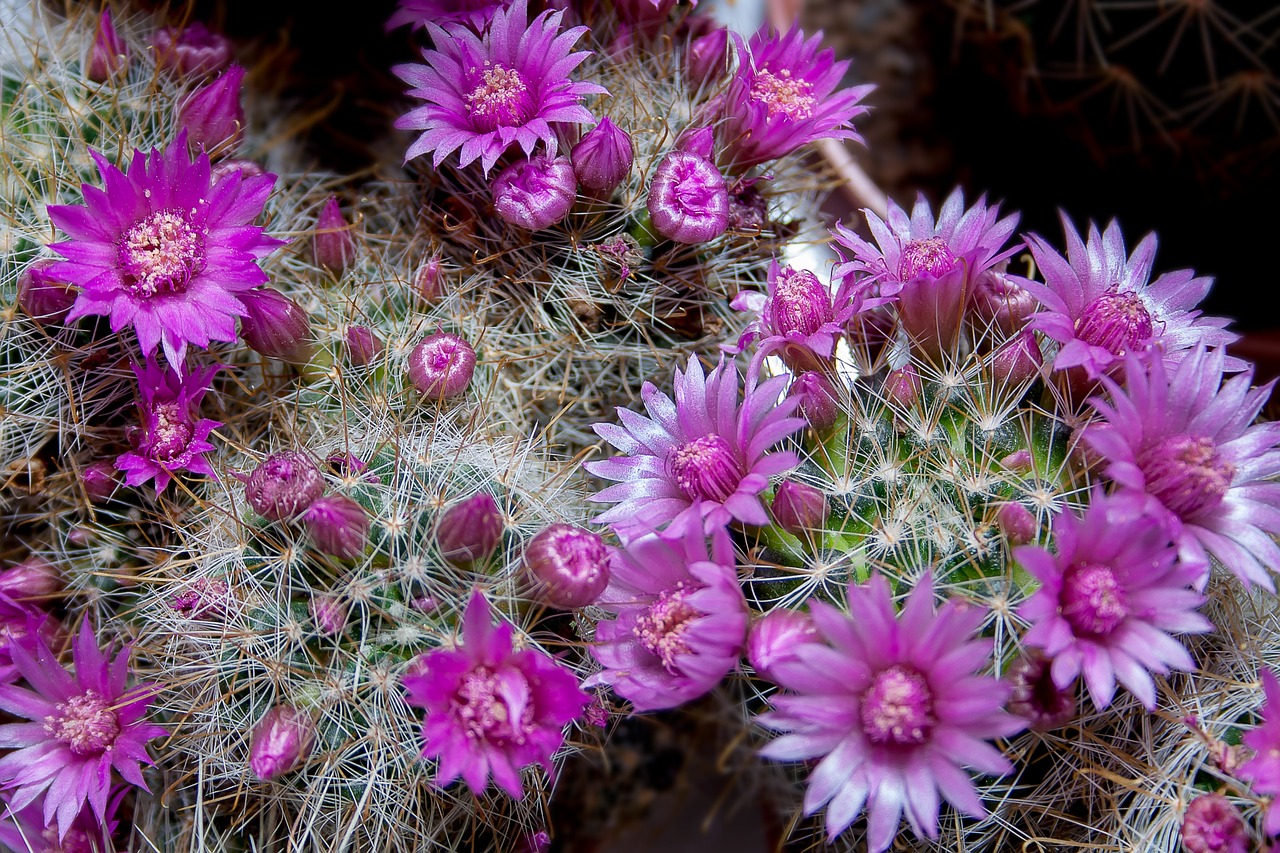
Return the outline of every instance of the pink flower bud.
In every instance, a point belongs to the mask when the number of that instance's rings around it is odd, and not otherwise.
[[[359,557],[366,547],[369,519],[363,507],[350,498],[338,494],[317,498],[302,515],[313,543],[320,552],[342,559],[350,560]]]
[[[1075,683],[1064,689],[1058,688],[1051,677],[1051,661],[1038,651],[1033,650],[1027,655],[1018,659],[1010,666],[1006,678],[1013,686],[1007,707],[1009,712],[1027,720],[1031,728],[1042,731],[1058,728],[1073,718],[1076,712]]]
[[[183,29],[165,28],[157,32],[151,42],[157,58],[157,66],[162,69],[171,69],[183,76],[203,76],[224,69],[231,61],[232,45],[224,36],[211,31],[200,22],[194,21]]]
[[[336,197],[331,196],[324,204],[317,218],[315,234],[313,240],[313,254],[316,263],[336,273],[341,273],[355,259],[355,243],[348,224],[343,216]]]
[[[359,326],[350,326],[346,335],[349,361],[354,365],[363,366],[373,361],[381,354],[385,347],[384,343],[369,327]]]
[[[115,476],[116,467],[113,461],[105,460],[98,460],[85,467],[81,474],[81,479],[86,495],[90,501],[96,504],[104,503],[110,499],[119,486],[119,482]]]
[[[999,460],[1001,466],[1012,472],[1021,473],[1031,472],[1033,465],[1033,460],[1030,451],[1024,449],[1011,453]]]
[[[17,289],[17,302],[27,314],[41,324],[62,324],[76,299],[76,291],[71,285],[57,280],[49,274],[49,269],[59,261],[49,258],[42,258],[30,263],[20,274]]]
[[[314,740],[315,732],[314,724],[309,714],[289,705],[276,705],[260,720],[253,730],[250,746],[249,765],[254,775],[263,780],[273,779],[296,768],[309,757]]]
[[[723,234],[728,226],[729,201],[726,182],[714,163],[704,157],[683,151],[672,151],[666,155],[655,171],[647,201],[647,208],[654,228],[664,237],[680,243],[695,244],[711,240]]]
[[[1002,386],[1017,386],[1032,381],[1039,373],[1044,360],[1034,333],[1030,331],[1023,331],[1013,340],[1005,344],[992,356],[991,367],[994,380]]]
[[[1184,815],[1181,829],[1182,843],[1187,853],[1247,853],[1250,847],[1248,830],[1237,808],[1222,793],[1201,794],[1190,802]],[[1274,804],[1268,807],[1275,808]]]
[[[463,566],[488,558],[497,548],[501,540],[505,525],[503,515],[491,494],[481,492],[448,508],[439,519],[436,530],[436,540],[441,556],[452,564]]]
[[[812,486],[794,481],[788,480],[778,486],[771,506],[774,518],[778,525],[794,535],[801,536],[810,531],[819,531],[824,528],[828,513],[828,508],[825,494]]]
[[[715,136],[712,128],[705,126],[699,127],[690,127],[681,132],[676,141],[675,150],[693,155],[714,162],[714,150]]]
[[[294,363],[307,363],[314,350],[311,334],[309,315],[295,302],[269,287],[238,293],[247,313],[241,319],[241,336],[247,345],[264,356]]]
[[[63,580],[57,568],[42,557],[32,554],[23,561],[0,573],[0,593],[18,601],[45,598],[55,595],[63,589]]]
[[[195,91],[181,106],[179,112],[179,125],[187,130],[189,141],[198,148],[210,152],[228,152],[235,148],[242,136],[246,120],[240,101],[240,93],[246,69],[238,65],[233,65],[214,81]]]
[[[686,72],[691,86],[701,86],[718,78],[725,72],[728,52],[728,30],[722,26],[706,34],[692,40],[689,45],[686,55]]]
[[[603,194],[611,193],[629,176],[633,162],[633,148],[630,136],[612,122],[610,118],[605,117],[573,147],[571,154],[573,168],[578,180],[583,186]]]
[[[531,597],[556,608],[569,609],[584,607],[594,602],[607,586],[610,575],[609,564],[610,554],[602,538],[596,533],[564,523],[555,523],[537,534],[527,546],[524,557],[524,567],[534,584]]]
[[[1011,544],[1018,545],[1025,544],[1032,541],[1039,530],[1039,524],[1033,514],[1019,503],[1005,503],[998,508],[996,519],[999,527]]]
[[[834,426],[838,419],[840,411],[838,406],[836,389],[824,374],[814,371],[808,371],[799,376],[792,384],[791,394],[799,398],[799,412],[815,430],[824,431]]]
[[[789,610],[780,609],[773,611],[752,625],[747,642],[747,657],[757,674],[771,681],[775,681],[774,667],[781,663],[797,660],[797,650],[807,644],[822,643],[810,617],[806,614]]]
[[[902,410],[910,410],[915,408],[918,404],[923,391],[922,381],[917,370],[913,364],[909,363],[901,368],[892,371],[885,377],[883,393],[888,401],[893,405]]]
[[[1027,317],[1038,309],[1038,302],[1029,292],[1014,282],[1009,276],[990,269],[979,277],[975,285],[975,291],[971,299],[971,311],[982,325],[992,327],[1005,335],[1013,335],[1025,326]]]
[[[239,174],[246,179],[264,174],[264,169],[256,162],[244,159],[229,158],[221,160],[211,166],[211,182],[215,184],[228,175],[234,172]]]
[[[311,599],[308,607],[310,615],[321,633],[327,636],[332,636],[339,633],[344,629],[347,619],[347,606],[337,595],[314,595]]]
[[[282,451],[270,455],[245,478],[245,495],[249,505],[260,515],[272,521],[289,520],[302,514],[324,491],[324,482],[321,472],[308,455],[295,451]]]
[[[114,27],[110,8],[104,8],[101,13],[97,30],[90,49],[89,58],[86,64],[88,78],[97,83],[103,83],[126,67],[128,59],[128,49]]]
[[[419,297],[428,305],[436,304],[444,296],[444,283],[442,273],[441,261],[439,255],[434,255],[421,266],[416,275],[414,286]]]
[[[411,381],[428,399],[443,400],[462,394],[470,384],[476,364],[475,350],[463,338],[450,333],[440,332],[424,339],[412,352],[409,358],[408,371]]]
[[[571,209],[576,196],[576,180],[572,164],[567,157],[550,158],[544,155],[539,155],[504,168],[493,181],[492,190],[495,211],[505,222],[532,231],[542,230],[561,221]]]

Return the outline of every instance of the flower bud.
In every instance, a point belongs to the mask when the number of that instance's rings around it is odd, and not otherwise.
[[[114,461],[104,460],[98,460],[85,467],[81,474],[81,480],[86,495],[90,501],[96,504],[104,503],[110,499],[120,484],[115,476],[116,469]]]
[[[1043,357],[1038,343],[1033,332],[1025,330],[1003,346],[992,356],[991,365],[993,379],[999,384],[1006,387],[1015,387],[1032,381],[1039,375],[1043,362]]]
[[[1013,663],[1008,670],[1006,678],[1013,686],[1007,707],[1008,711],[1027,720],[1031,728],[1041,731],[1057,728],[1065,724],[1076,715],[1075,683],[1064,689],[1058,688],[1051,677],[1051,661],[1040,652],[1034,650]]]
[[[693,155],[714,162],[714,150],[715,136],[712,128],[705,126],[686,128],[677,138],[675,150]]]
[[[302,514],[324,491],[324,480],[317,466],[305,453],[294,451],[282,451],[270,455],[245,478],[245,498],[258,515],[273,521],[290,520]]]
[[[156,53],[158,69],[173,69],[181,76],[202,76],[224,69],[231,61],[232,47],[230,41],[220,34],[211,31],[198,21],[194,21],[182,29],[164,28],[156,33],[151,43]]]
[[[323,635],[332,636],[341,632],[346,625],[347,617],[347,606],[338,596],[321,594],[312,596],[308,606],[309,612],[318,629]]]
[[[317,218],[313,243],[313,255],[317,264],[339,274],[351,264],[355,257],[355,244],[348,224],[343,216],[336,197],[331,196],[324,204]]]
[[[693,244],[709,241],[723,234],[728,226],[729,201],[726,183],[718,168],[709,159],[684,151],[671,151],[661,162],[655,171],[647,201],[647,208],[654,228],[664,237],[680,243]]]
[[[250,746],[249,765],[254,775],[263,780],[273,779],[296,768],[309,757],[314,740],[315,732],[314,724],[309,714],[289,705],[276,705],[260,720],[253,731]]]
[[[261,288],[237,294],[248,312],[241,319],[241,336],[247,345],[264,356],[292,363],[307,363],[314,349],[311,334],[309,314],[296,303],[271,288]]]
[[[1002,504],[997,511],[996,520],[1002,532],[1011,544],[1016,545],[1026,544],[1034,539],[1039,530],[1039,524],[1033,514],[1022,505],[1016,502]]]
[[[229,69],[214,81],[195,91],[181,106],[179,112],[179,126],[186,129],[190,142],[199,149],[210,152],[221,151],[228,152],[236,147],[242,137],[246,119],[240,100],[241,88],[246,71],[242,66],[232,64]]]
[[[470,384],[476,364],[475,350],[463,338],[450,333],[440,332],[424,339],[412,352],[409,358],[408,371],[411,381],[428,399],[443,400],[462,394]]]
[[[260,165],[252,160],[229,158],[220,160],[211,166],[211,181],[214,185],[231,173],[239,173],[245,179],[262,175],[264,171]]]
[[[524,569],[534,583],[533,598],[551,606],[566,609],[581,608],[593,603],[603,592],[609,581],[609,551],[601,537],[596,533],[564,523],[555,523],[537,534],[527,546],[524,557]]]
[[[50,276],[49,269],[59,262],[51,258],[42,258],[32,262],[20,273],[17,289],[17,302],[28,315],[41,324],[63,324],[76,299],[76,290],[70,285]]]
[[[492,496],[484,491],[448,508],[440,517],[436,529],[436,543],[442,557],[457,566],[465,566],[473,562],[488,558],[500,544],[505,525],[503,515]]]
[[[699,87],[720,77],[725,71],[728,49],[728,28],[719,27],[706,34],[694,39],[690,43],[685,57],[687,74],[690,86]]]
[[[812,486],[794,481],[788,480],[778,486],[771,506],[775,522],[786,531],[801,537],[808,531],[819,531],[824,528],[828,513],[828,508],[825,494]]]
[[[626,180],[630,173],[633,162],[633,148],[630,136],[612,122],[610,118],[605,117],[573,147],[571,154],[573,168],[578,180],[583,186],[603,194],[610,193]]]
[[[414,284],[415,289],[419,297],[428,305],[435,305],[444,295],[444,284],[440,258],[438,254],[428,259],[417,272]]]
[[[114,27],[110,8],[104,7],[102,11],[86,65],[87,75],[93,82],[102,83],[121,71],[127,66],[128,50],[125,44]]]
[[[800,399],[799,412],[815,430],[824,431],[834,426],[840,416],[836,390],[830,381],[824,374],[814,371],[809,371],[800,375],[793,383],[791,393]]]
[[[1187,853],[1247,853],[1250,849],[1249,833],[1238,809],[1224,795],[1217,793],[1201,794],[1190,802],[1184,815],[1181,829],[1182,843]],[[1275,808],[1274,804],[1268,808]]]
[[[45,598],[55,595],[63,589],[63,580],[57,568],[42,557],[32,554],[21,562],[0,573],[0,593],[16,601]]]
[[[538,155],[507,167],[493,180],[492,191],[495,211],[505,222],[532,231],[544,229],[561,221],[571,209],[576,196],[576,180],[573,167],[567,157],[550,158],[544,155]]]
[[[913,364],[908,363],[901,368],[892,371],[885,377],[883,392],[887,401],[901,410],[913,410],[918,404],[923,391],[922,381],[917,370]]]
[[[381,354],[385,347],[384,343],[370,328],[363,326],[350,326],[347,331],[346,338],[349,360],[353,365],[362,366],[374,361]]]
[[[1012,472],[1019,473],[1026,473],[1032,471],[1033,467],[1033,461],[1032,456],[1029,450],[1023,449],[1011,453],[999,460],[999,464],[1006,469]]]
[[[342,559],[354,559],[361,555],[366,547],[369,519],[363,507],[350,498],[338,494],[318,498],[304,511],[303,518],[313,542],[320,552]]]
[[[1029,292],[1014,282],[1009,276],[990,269],[978,278],[971,301],[971,310],[981,324],[992,327],[1007,336],[1013,335],[1025,326],[1027,317],[1037,309],[1039,303]]]
[[[774,669],[779,663],[797,660],[796,650],[806,644],[822,642],[808,614],[782,609],[773,611],[752,625],[747,641],[747,654],[748,660],[758,675],[771,681],[776,681]]]

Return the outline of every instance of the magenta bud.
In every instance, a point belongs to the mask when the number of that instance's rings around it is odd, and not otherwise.
[[[1033,514],[1019,503],[1006,503],[1001,505],[997,511],[996,520],[1001,530],[1011,544],[1017,545],[1026,544],[1034,539],[1039,530],[1039,524]]]
[[[440,603],[437,597],[428,595],[414,598],[410,604],[417,610],[425,614],[429,614],[434,612],[439,609]]]
[[[346,338],[349,360],[353,365],[360,366],[366,365],[377,358],[385,348],[384,342],[368,327],[360,326],[350,326],[347,331]]]
[[[1184,814],[1181,829],[1182,843],[1186,853],[1247,853],[1251,848],[1248,830],[1238,808],[1219,792],[1199,795],[1189,803]],[[1273,803],[1269,808],[1277,808]]]
[[[712,127],[703,126],[686,128],[677,138],[675,150],[687,153],[714,162],[714,150],[715,136]]]
[[[164,28],[156,33],[151,43],[156,53],[158,68],[171,69],[184,76],[203,76],[223,69],[231,62],[232,44],[224,36],[211,31],[200,22],[194,21],[182,29]]]
[[[560,609],[575,609],[594,603],[607,586],[610,575],[609,565],[610,553],[602,538],[596,533],[566,523],[555,523],[537,534],[530,542],[525,551],[523,566],[535,585],[531,595],[534,599]]]
[[[216,184],[229,174],[238,173],[245,179],[262,175],[265,171],[260,165],[252,160],[230,158],[220,160],[211,166],[211,183]]]
[[[1075,683],[1063,689],[1057,687],[1051,676],[1051,661],[1040,652],[1034,650],[1017,660],[1010,667],[1006,676],[1007,681],[1013,685],[1007,707],[1008,711],[1027,720],[1031,728],[1041,731],[1057,728],[1067,723],[1076,715]]]
[[[313,243],[313,254],[316,263],[336,273],[340,273],[352,263],[355,257],[355,244],[350,228],[341,211],[336,197],[331,196],[324,204],[317,218]]]
[[[309,714],[289,705],[276,705],[256,725],[252,733],[249,754],[249,765],[254,775],[263,780],[270,780],[294,769],[306,760],[310,755],[315,735],[314,722]]]
[[[686,72],[691,85],[700,86],[718,78],[725,72],[728,52],[728,30],[722,26],[706,34],[692,40],[689,45],[686,55]]]
[[[1033,468],[1033,460],[1030,451],[1024,449],[1011,453],[999,460],[1001,466],[1013,472],[1020,473],[1030,472]]]
[[[308,606],[309,612],[319,631],[326,636],[332,636],[340,633],[346,625],[347,617],[347,608],[344,602],[338,596],[321,594],[312,596]]]
[[[115,475],[116,470],[114,461],[104,460],[98,460],[87,465],[81,473],[81,478],[85,493],[89,500],[96,504],[104,503],[110,499],[120,484]]]
[[[1005,335],[1012,335],[1024,328],[1028,316],[1037,310],[1038,302],[1031,294],[1003,273],[991,270],[981,275],[975,285],[975,291],[971,299],[971,311],[982,324],[995,328]]]
[[[114,27],[110,8],[103,7],[86,66],[88,79],[101,84],[127,67],[128,55],[127,47]]]
[[[187,130],[189,139],[197,148],[210,152],[232,150],[241,139],[246,120],[239,96],[246,71],[242,66],[233,64],[229,69],[215,80],[195,91],[180,107],[178,120],[179,126]]]
[[[247,312],[241,319],[241,336],[247,345],[264,356],[298,364],[307,363],[314,350],[311,334],[309,315],[297,303],[269,287],[238,293]]]
[[[783,609],[773,611],[752,625],[747,640],[747,658],[757,674],[771,681],[776,681],[775,667],[781,663],[796,661],[798,649],[808,644],[822,643],[808,614]]]
[[[323,553],[342,559],[350,560],[359,557],[366,547],[369,519],[363,507],[350,498],[339,495],[322,496],[312,502],[302,516],[316,548]]]
[[[914,409],[918,404],[923,391],[922,381],[917,370],[913,364],[909,363],[903,367],[892,371],[885,377],[883,393],[889,403],[902,410]]]
[[[633,162],[633,149],[631,136],[611,122],[611,118],[605,117],[573,147],[571,154],[573,168],[578,180],[583,186],[603,194],[610,193],[626,180],[630,173]]]
[[[497,548],[501,540],[505,525],[504,517],[493,497],[489,493],[481,492],[448,508],[439,518],[436,529],[436,540],[441,556],[454,565],[465,566],[473,562],[488,558]]]
[[[827,499],[824,493],[810,485],[789,480],[778,486],[771,506],[775,521],[786,531],[798,536],[804,535],[808,531],[819,531],[824,528],[828,513]]]
[[[281,451],[270,455],[245,478],[245,497],[254,511],[265,518],[275,521],[290,520],[302,514],[324,491],[323,476],[311,458],[304,453],[296,451]]]
[[[676,242],[694,244],[711,240],[723,234],[728,227],[729,199],[725,180],[715,165],[706,158],[683,151],[672,151],[666,155],[655,171],[647,201],[647,207],[653,226],[660,235]]]
[[[824,431],[834,426],[840,414],[836,389],[824,374],[814,371],[809,371],[802,374],[793,382],[791,394],[799,398],[799,412],[815,430]]]
[[[63,590],[63,580],[57,568],[42,557],[32,554],[21,562],[0,573],[0,593],[15,600],[38,599],[52,596]]]
[[[444,295],[444,285],[441,262],[439,255],[434,255],[424,263],[415,276],[414,288],[421,299],[428,305],[432,305],[438,302]]]
[[[17,302],[28,315],[38,322],[44,324],[62,324],[77,298],[76,290],[69,284],[59,281],[50,275],[48,270],[59,262],[51,258],[42,258],[29,263],[20,274],[17,289]]]
[[[1002,386],[1017,386],[1031,381],[1039,375],[1043,362],[1043,358],[1039,345],[1033,332],[1028,330],[1020,333],[1013,339],[1000,348],[991,358],[991,367],[993,379]]]
[[[576,196],[576,179],[572,165],[567,157],[550,158],[544,155],[538,155],[504,168],[493,181],[492,190],[495,211],[505,222],[532,231],[545,229],[561,221],[571,209]]]
[[[411,381],[428,398],[442,400],[454,397],[464,392],[471,382],[476,364],[475,350],[463,338],[450,333],[440,332],[426,338],[416,346],[409,357],[408,370]]]

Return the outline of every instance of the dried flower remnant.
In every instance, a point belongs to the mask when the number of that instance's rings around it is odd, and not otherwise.
[[[1187,853],[1246,853],[1250,849],[1247,829],[1238,809],[1222,794],[1211,793],[1198,796],[1189,803],[1183,818],[1181,833],[1183,845]]]
[[[245,497],[255,512],[270,520],[291,520],[302,514],[324,491],[324,480],[317,466],[305,453],[294,451],[282,451],[270,455],[245,478]]]

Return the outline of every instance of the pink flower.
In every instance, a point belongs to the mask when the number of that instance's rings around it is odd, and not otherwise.
[[[1262,712],[1263,722],[1242,736],[1242,743],[1255,752],[1255,756],[1240,766],[1237,772],[1239,778],[1251,782],[1254,793],[1273,796],[1280,795],[1280,682],[1271,670],[1263,669],[1259,674],[1264,690],[1266,702]],[[1268,836],[1280,835],[1280,809],[1273,803],[1268,806],[1265,827]]]
[[[126,486],[138,486],[154,478],[157,495],[165,489],[176,472],[191,471],[215,478],[217,474],[203,455],[215,449],[207,440],[212,430],[223,424],[199,417],[200,404],[221,364],[184,374],[169,368],[161,369],[152,357],[148,357],[144,365],[133,367],[139,386],[138,410],[142,426],[133,428],[131,439],[134,450],[121,455],[116,461],[116,469],[126,473]]]
[[[535,763],[551,773],[551,758],[564,742],[563,727],[580,716],[591,698],[581,690],[574,675],[537,648],[512,649],[513,626],[504,620],[496,628],[491,622],[491,609],[482,591],[475,591],[463,617],[462,645],[455,649],[438,649],[419,658],[412,672],[401,679],[411,705],[425,708],[423,757],[440,759],[435,784],[444,786],[461,776],[477,797],[486,790],[491,772],[495,783],[516,800],[524,795],[519,771]]]
[[[567,75],[589,55],[589,51],[569,52],[588,28],[578,27],[559,33],[563,12],[547,10],[528,24],[527,0],[518,0],[495,14],[482,37],[460,23],[442,27],[429,21],[425,24],[437,49],[422,52],[427,65],[399,65],[392,70],[412,87],[409,94],[428,102],[397,120],[395,127],[425,131],[406,152],[406,160],[434,151],[432,166],[438,168],[447,156],[460,149],[460,166],[465,166],[479,158],[486,174],[513,143],[529,157],[540,140],[546,147],[546,155],[554,157],[558,140],[552,123],[590,123],[595,117],[580,103],[587,94],[608,94],[598,84],[570,81]]]
[[[980,819],[987,814],[964,767],[992,774],[1009,773],[1013,766],[987,739],[1012,735],[1024,727],[1024,722],[1000,709],[1010,688],[996,679],[974,674],[991,660],[992,640],[973,639],[984,619],[984,610],[953,598],[935,612],[932,578],[928,573],[915,585],[900,614],[895,616],[889,583],[877,574],[865,585],[848,587],[849,614],[815,599],[809,607],[822,642],[805,643],[771,666],[771,676],[788,692],[771,696],[773,710],[757,719],[768,728],[786,733],[763,748],[765,757],[787,761],[819,759],[811,775],[803,806],[807,815],[826,807],[828,841],[843,832],[866,808],[869,850],[879,853],[892,845],[903,812],[917,837],[937,838],[940,796],[966,815]]]
[[[110,840],[119,822],[113,817],[120,802],[128,791],[128,786],[119,786],[108,799],[106,823],[93,814],[91,809],[82,807],[65,833],[60,833],[56,823],[46,819],[43,799],[37,799],[21,809],[14,809],[8,801],[0,805],[0,849],[7,849],[17,853],[95,853],[117,849]]]
[[[84,206],[48,206],[49,218],[72,239],[49,246],[67,259],[51,268],[48,273],[82,288],[66,321],[92,315],[108,315],[113,333],[132,326],[145,356],[162,344],[169,364],[182,364],[188,343],[205,348],[212,341],[235,341],[235,318],[247,313],[238,295],[268,281],[256,262],[283,242],[263,235],[263,229],[251,224],[259,215],[276,179],[271,173],[248,178],[234,170],[213,182],[208,155],[202,154],[191,162],[185,132],[163,152],[153,149],[149,156],[137,150],[126,174],[91,150],[106,189],[83,185]]]

